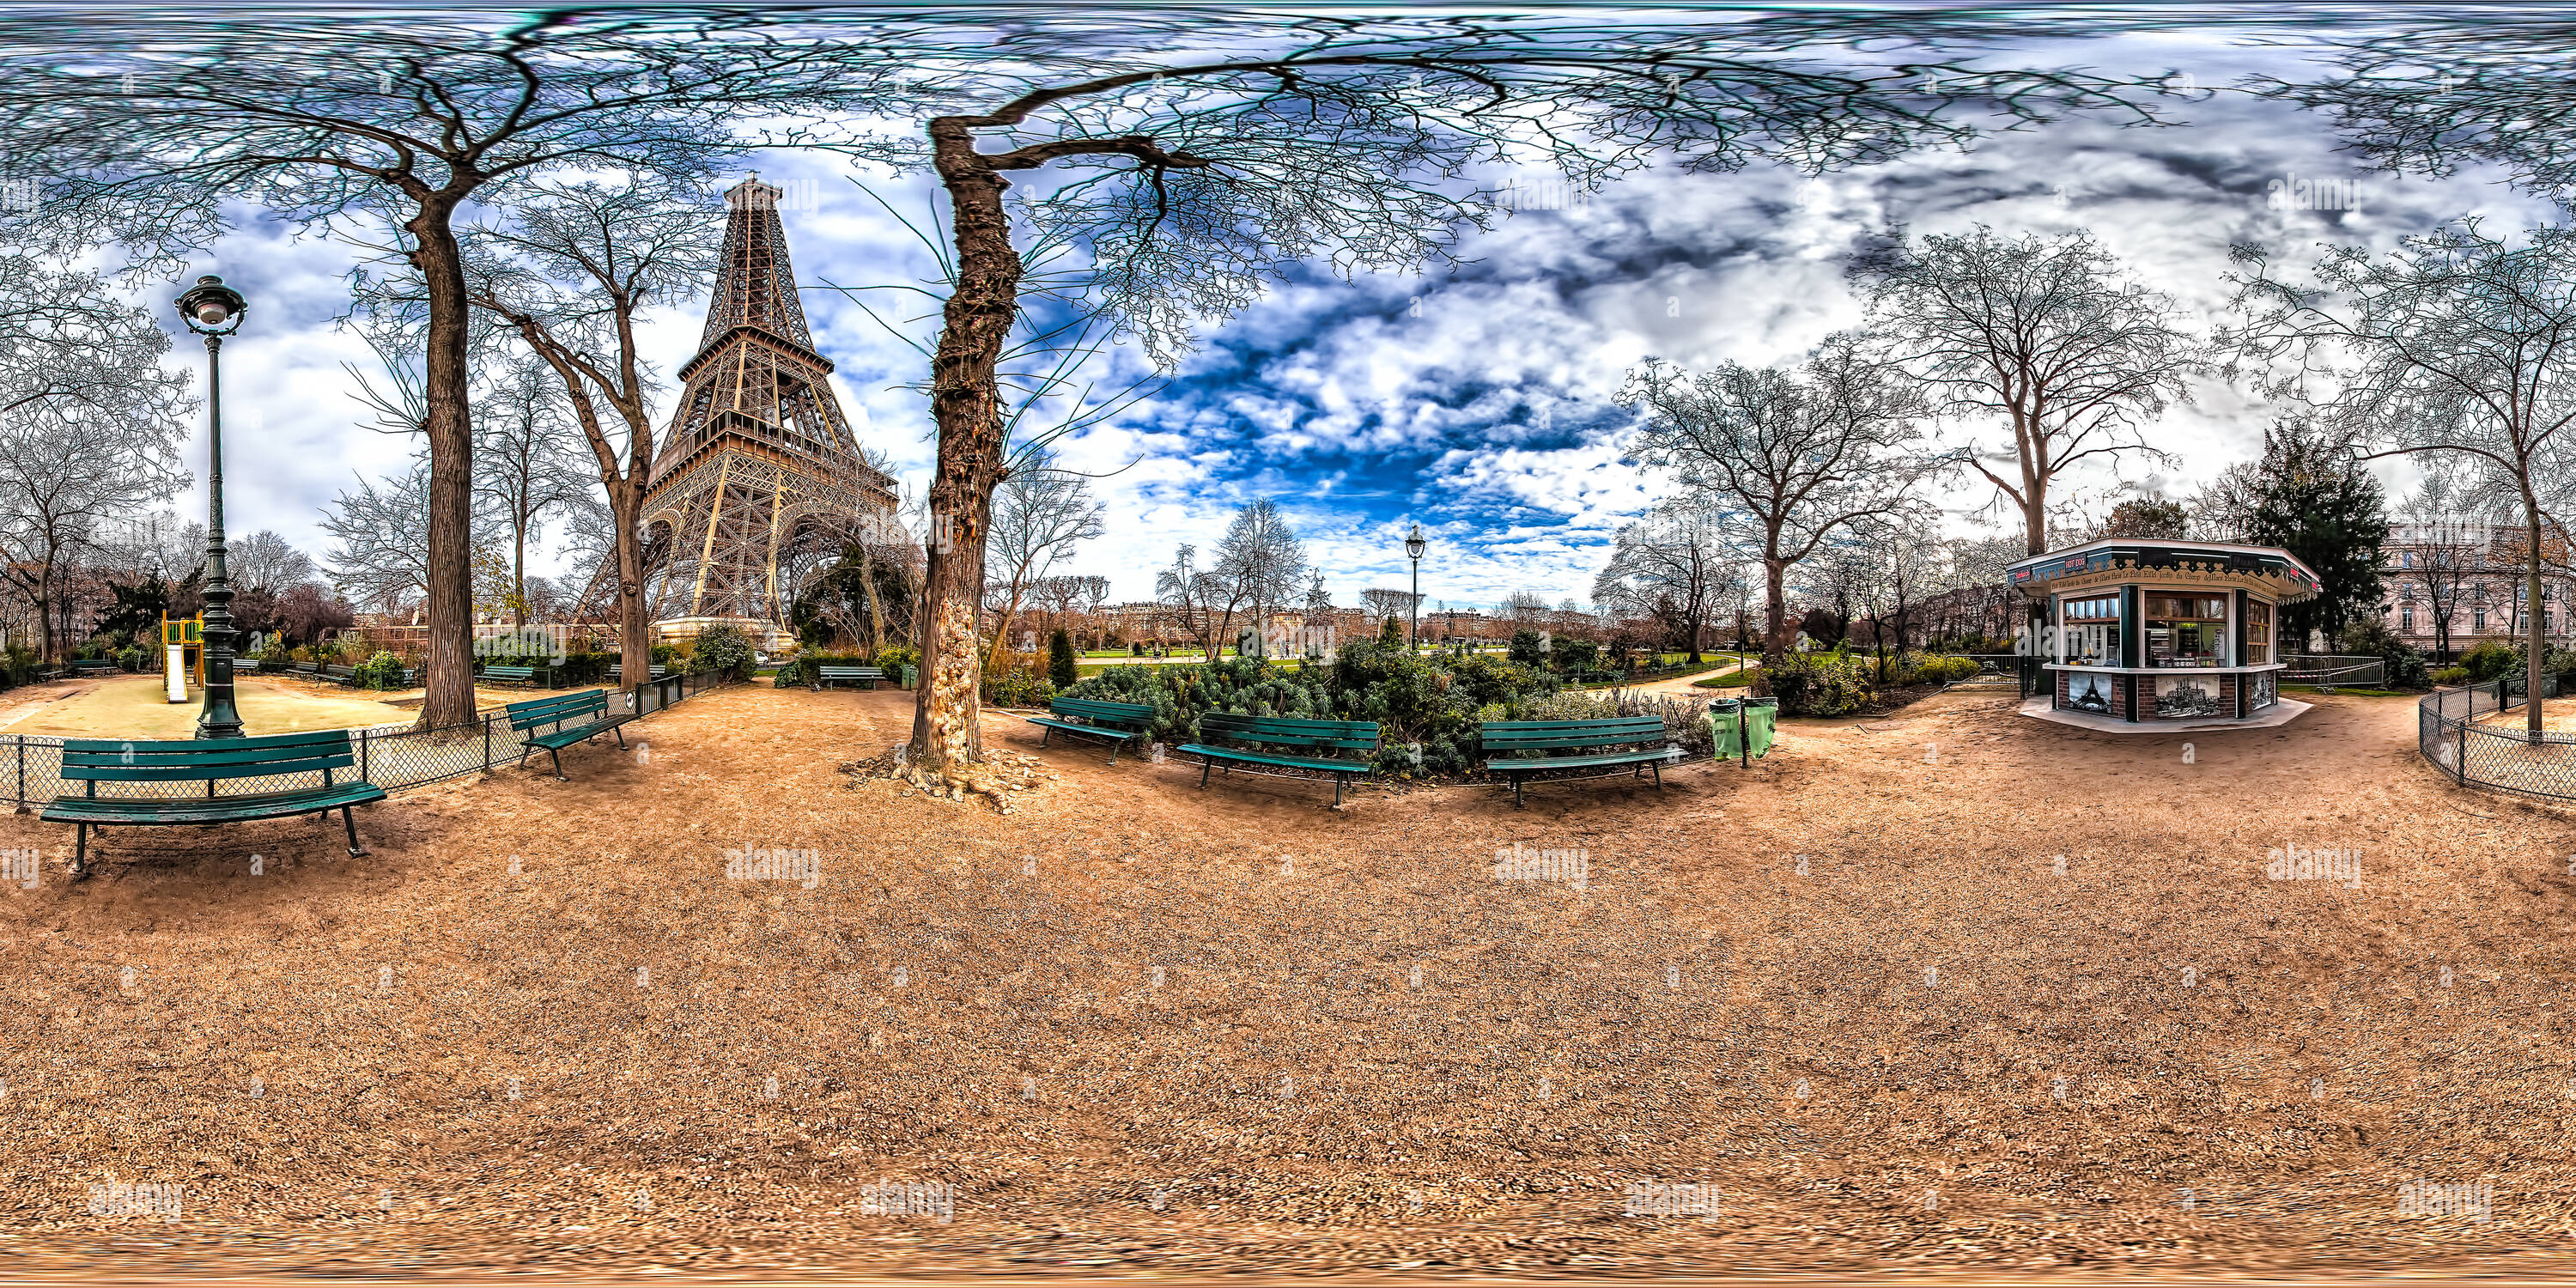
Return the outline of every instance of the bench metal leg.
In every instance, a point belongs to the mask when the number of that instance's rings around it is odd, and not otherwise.
[[[1660,762],[1650,762],[1649,767],[1653,770],[1653,774],[1657,790],[1661,791],[1660,770]]]
[[[1524,807],[1523,790],[1526,780],[1526,774],[1512,777],[1515,809],[1519,809]]]
[[[1209,771],[1213,768],[1215,762],[1212,758],[1203,759],[1202,781],[1200,785],[1203,790],[1208,784]]]
[[[622,731],[622,725],[612,727],[612,732],[614,732],[621,750],[627,750],[627,744],[624,743]]]
[[[86,855],[86,844],[90,826],[86,823],[77,824],[76,854],[71,869],[71,874],[75,880],[87,877]]]
[[[1335,788],[1335,799],[1333,808],[1339,809],[1342,802],[1343,790],[1347,775],[1334,774]]]
[[[349,842],[348,853],[353,857],[364,857],[369,853],[358,839],[354,826],[353,807],[344,806],[341,810]]]
[[[560,762],[560,749],[554,748],[549,748],[555,771],[555,777],[560,781],[569,782],[568,778],[563,774]]]
[[[1041,739],[1041,748],[1043,749],[1048,746],[1048,741],[1052,733],[1052,728],[1046,728]]]

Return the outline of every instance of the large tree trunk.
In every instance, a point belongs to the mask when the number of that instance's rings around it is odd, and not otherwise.
[[[882,604],[874,579],[874,560],[863,544],[859,548],[863,587],[868,607],[868,620],[865,640],[871,661],[883,650]]]
[[[38,587],[39,661],[49,666],[59,665],[66,650],[57,642],[58,628],[55,620],[56,584],[54,562],[49,558],[39,572]]]
[[[1005,429],[995,367],[1016,316],[1016,293],[1022,270],[1001,198],[1007,184],[975,150],[972,132],[961,118],[935,118],[929,126],[937,168],[950,197],[958,281],[943,310],[943,326],[933,361],[933,411],[938,430],[937,465],[929,502],[934,532],[928,546],[921,613],[923,661],[910,754],[920,773],[956,783],[979,750],[979,619],[992,488],[999,482]]]
[[[431,458],[427,550],[428,651],[426,689],[418,727],[428,729],[462,725],[474,719],[476,707],[471,668],[471,534],[472,440],[468,384],[468,303],[458,244],[449,223],[451,203],[432,199],[406,225],[417,247],[411,256],[425,283],[429,307],[423,387]]]
[[[640,513],[644,489],[634,480],[619,479],[607,488],[615,531],[615,556],[618,566],[617,601],[621,686],[632,690],[650,678],[651,643],[644,596],[645,572],[643,563]]]
[[[2522,494],[2526,505],[2526,529],[2527,551],[2525,603],[2526,691],[2526,740],[2537,745],[2543,740],[2544,718],[2543,678],[2545,667],[2545,616],[2542,598],[2541,520],[2536,498],[2529,484],[2527,472]]]
[[[1778,657],[1787,654],[1790,640],[1786,627],[1785,606],[1785,562],[1773,553],[1765,555],[1766,609],[1764,647],[1767,656]]]

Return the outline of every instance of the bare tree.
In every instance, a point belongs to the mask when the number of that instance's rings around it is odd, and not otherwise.
[[[1785,581],[1790,568],[1858,525],[1904,505],[1915,487],[1947,467],[1951,458],[1927,449],[1917,423],[1927,406],[1900,372],[1863,352],[1853,335],[1834,335],[1794,373],[1728,363],[1697,377],[1654,359],[1632,373],[1619,403],[1648,412],[1634,450],[1649,463],[1673,468],[1720,511],[1709,523],[1736,535],[1744,552],[1761,563],[1765,579],[1765,652],[1776,657],[1789,646],[1793,628],[1786,615]]]
[[[167,333],[147,314],[113,295],[96,274],[54,270],[27,255],[0,255],[0,570],[34,602],[42,656],[57,661],[69,628],[60,578],[106,527],[161,501],[186,482],[177,451],[186,434],[187,375],[160,365],[171,347]]]
[[[511,587],[508,606],[518,626],[530,619],[527,560],[531,543],[541,539],[546,520],[588,489],[582,458],[573,451],[578,440],[558,376],[538,357],[524,352],[496,365],[477,412],[475,472],[478,508],[495,517],[509,531]]]
[[[1296,597],[1307,572],[1302,543],[1272,500],[1263,497],[1240,508],[1231,522],[1216,551],[1215,573],[1237,584],[1236,599],[1249,605],[1254,622],[1252,634],[1256,642],[1265,639],[1272,611]]]
[[[640,356],[636,324],[646,309],[697,297],[714,274],[724,222],[713,214],[714,197],[692,180],[675,180],[648,170],[616,177],[534,181],[513,185],[506,208],[478,224],[462,258],[465,298],[472,307],[493,318],[551,370],[607,501],[623,674],[645,674],[651,640],[642,537],[642,506],[656,448],[652,400],[654,371]],[[384,294],[399,297],[411,288],[388,278]]]
[[[1107,577],[1096,575],[1086,575],[1080,578],[1082,599],[1086,616],[1090,618],[1094,626],[1095,648],[1105,647],[1107,623],[1102,613],[1111,586]]]
[[[380,482],[359,476],[356,490],[341,492],[319,525],[338,544],[325,554],[333,587],[362,608],[387,612],[426,593],[432,569],[427,556],[429,465],[425,456],[415,456],[406,470]]]
[[[2302,375],[2322,374],[2338,386],[2328,412],[2349,440],[2376,446],[2367,456],[2405,454],[2462,461],[2490,476],[2519,505],[2527,602],[2542,603],[2546,536],[2561,517],[2553,509],[2576,426],[2576,229],[2533,229],[2520,247],[2482,233],[2474,219],[2457,226],[2409,239],[2383,260],[2360,246],[2329,249],[2314,284],[2294,285],[2272,279],[2264,251],[2239,246],[2233,256],[2250,271],[2234,277],[2247,323],[2227,336],[2246,363],[2295,356]],[[2540,742],[2544,727],[2545,614],[2534,611],[2526,623],[2527,737]]]
[[[227,543],[227,571],[236,584],[246,589],[282,592],[291,586],[315,579],[319,575],[314,561],[273,531],[261,530]]]
[[[1373,624],[1391,617],[1401,622],[1411,621],[1422,597],[1406,589],[1373,587],[1362,590],[1360,599]]]
[[[1240,604],[1241,583],[1197,567],[1195,546],[1185,543],[1178,546],[1173,564],[1156,574],[1156,595],[1164,618],[1201,645],[1204,654],[1211,662],[1218,657],[1219,631]]]
[[[1698,662],[1706,627],[1722,600],[1731,559],[1731,546],[1721,526],[1721,515],[1709,492],[1688,491],[1657,506],[1647,517],[1619,528],[1609,560],[1595,578],[1591,599],[1626,615],[1664,620],[1673,627],[1672,645],[1686,651],[1692,663]]]
[[[2481,486],[2480,474],[2458,462],[2428,460],[2417,488],[2400,507],[2402,525],[2395,537],[2403,560],[2397,570],[2399,603],[2412,604],[2420,597],[2430,615],[2437,653],[2446,658],[2452,654],[2451,629],[2461,609],[2469,603],[2473,587],[2483,585],[2495,568],[2495,524],[2488,520],[2494,498],[2490,489]]]
[[[1854,574],[1854,601],[1872,625],[1872,644],[1883,658],[1890,629],[1899,653],[1909,647],[1910,631],[1925,599],[1942,585],[1948,554],[1937,534],[1938,513],[1927,505],[1914,504],[1877,517],[1855,529],[1849,552]]]
[[[2171,298],[2121,278],[2114,258],[2084,229],[2046,240],[2030,233],[2008,241],[1981,224],[1970,235],[1927,235],[1919,247],[1897,240],[1855,261],[1852,274],[1868,301],[1873,343],[1919,379],[1937,410],[1950,415],[1996,414],[2006,419],[2010,443],[1980,450],[1972,441],[1966,459],[2022,515],[2028,555],[2048,549],[2051,490],[2062,474],[2089,461],[2135,456],[2171,460],[2142,437],[2142,425],[2188,395],[2185,377],[2206,367],[2205,345],[2179,328]]]
[[[754,138],[745,123],[820,119],[885,103],[886,80],[852,68],[851,51],[822,41],[731,38],[740,16],[596,11],[579,14],[228,15],[220,24],[83,12],[14,22],[11,48],[0,56],[0,133],[12,140],[0,172],[42,177],[36,220],[70,240],[110,238],[131,250],[138,274],[167,270],[223,233],[232,210],[249,203],[299,227],[330,226],[358,213],[393,222],[424,291],[422,367],[429,455],[428,601],[431,632],[423,727],[468,722],[475,705],[469,668],[472,445],[465,261],[453,218],[470,203],[558,168],[613,167],[696,180],[748,145],[804,142],[815,128],[791,124]]]
[[[1028,588],[1040,579],[1080,541],[1098,538],[1104,531],[1105,506],[1093,499],[1085,476],[1056,468],[1043,450],[1014,471],[994,496],[988,537],[991,560],[1003,570],[1001,611],[995,622],[990,665],[998,670],[1004,658],[1008,629]]]

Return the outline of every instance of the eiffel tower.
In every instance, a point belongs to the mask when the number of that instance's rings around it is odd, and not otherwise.
[[[798,589],[781,578],[805,556],[836,551],[868,517],[890,518],[896,503],[892,479],[862,461],[852,430],[825,378],[834,365],[815,351],[796,291],[777,201],[783,192],[753,176],[726,193],[728,212],[721,267],[697,354],[678,371],[685,387],[650,471],[643,510],[648,575],[656,584],[657,635],[692,636],[709,624],[726,622],[774,648],[793,638],[784,624]]]

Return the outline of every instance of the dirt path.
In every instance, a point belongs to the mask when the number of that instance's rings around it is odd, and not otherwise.
[[[0,844],[45,851],[43,884],[1,897],[0,1228],[18,1270],[114,1259],[125,1273],[191,1256],[258,1271],[406,1254],[489,1268],[826,1266],[1100,1274],[1249,1268],[1602,1273],[1749,1268],[2436,1268],[2565,1247],[2576,1205],[2570,1122],[2569,820],[2454,786],[2414,757],[2411,701],[2331,696],[2287,728],[2186,738],[2099,735],[2018,718],[2007,695],[1938,697],[1884,721],[1791,722],[1766,762],[1678,769],[1662,792],[1617,782],[1535,787],[1521,812],[1496,788],[1364,792],[1341,814],[1316,784],[1198,779],[1197,767],[1054,745],[1000,716],[987,737],[1056,774],[1010,817],[835,772],[901,736],[911,695],[739,689],[707,695],[644,723],[645,752],[568,754],[571,784],[516,771],[410,793],[360,814],[373,857],[351,861],[310,821],[110,837],[92,882],[62,883],[68,829],[0,818]],[[175,1226],[89,1216],[89,1186],[114,1181],[185,1186]],[[2491,1184],[2492,1223],[2398,1213],[2411,1179]],[[2289,846],[2358,854],[2359,882],[2266,880],[2267,859]],[[1631,1185],[1709,1185],[1719,1220],[1625,1215]],[[953,1221],[869,1210],[876,1181],[948,1185]],[[727,851],[811,852],[816,882],[727,879]],[[1586,879],[1497,880],[1496,851],[1529,855],[1529,873]]]

